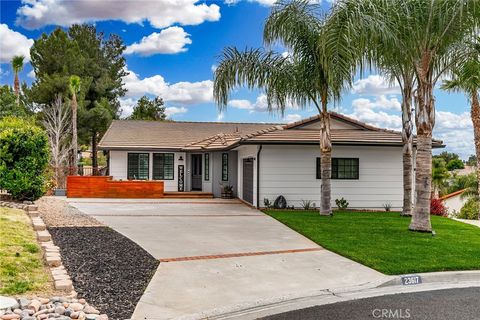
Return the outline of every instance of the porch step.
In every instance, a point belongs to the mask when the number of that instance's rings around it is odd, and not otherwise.
[[[188,199],[209,199],[213,198],[213,193],[207,192],[164,192],[164,198]]]

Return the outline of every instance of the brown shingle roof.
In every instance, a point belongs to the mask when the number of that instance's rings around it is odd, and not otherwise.
[[[129,120],[114,120],[99,144],[99,148],[106,149],[182,149],[188,145],[208,139],[212,139],[219,134],[230,135],[235,135],[239,138],[250,133],[269,128],[276,124],[248,123],[205,122],[167,122],[151,121]]]
[[[160,122],[154,121],[120,120],[113,121],[110,127],[98,145],[100,149],[166,149],[190,151],[195,150],[221,150],[230,148],[240,144],[259,144],[263,143],[286,144],[319,144],[319,131],[302,127],[318,120],[319,116],[317,115],[288,125],[253,123],[201,122]],[[378,128],[331,111],[331,118],[352,124],[352,129],[331,129],[332,144],[378,145],[402,146],[401,132]],[[443,147],[442,141],[434,140],[433,147]]]

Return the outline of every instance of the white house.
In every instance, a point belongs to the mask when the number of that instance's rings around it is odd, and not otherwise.
[[[285,125],[280,124],[196,122],[164,122],[125,120],[113,121],[98,147],[108,152],[109,175],[116,179],[164,180],[165,191],[200,191],[212,193],[216,197],[220,196],[222,186],[232,185],[236,196],[257,207],[263,207],[264,199],[269,199],[272,203],[280,194],[286,198],[288,205],[301,206],[302,200],[310,200],[318,206],[320,202],[319,157],[319,116]],[[374,127],[331,111],[332,161],[332,206],[337,198],[346,198],[350,208],[381,209],[386,204],[391,205],[392,209],[400,209],[402,205],[402,140],[399,132]],[[433,147],[443,147],[442,142],[434,139]]]
[[[461,209],[465,204],[467,202],[468,198],[462,197],[463,193],[467,190],[463,189],[446,195],[439,198],[443,203],[445,206],[447,210],[448,214],[452,214],[459,213]]]

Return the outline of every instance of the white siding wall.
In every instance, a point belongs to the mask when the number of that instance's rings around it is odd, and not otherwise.
[[[159,151],[144,151],[140,152],[134,151],[110,151],[110,164],[109,171],[114,180],[127,180],[127,165],[128,153],[149,153],[149,179],[152,179],[152,175],[153,159],[152,153],[162,153]],[[174,180],[164,180],[164,185],[165,191],[178,191],[178,165],[185,165],[186,154],[181,152],[174,152]],[[185,160],[181,161],[178,160],[181,155]],[[185,176],[187,173],[187,168],[185,168]]]
[[[442,201],[447,209],[447,212],[450,214],[458,213],[467,201],[469,199],[465,198],[461,198],[461,194],[448,198]]]
[[[254,175],[253,179],[254,181],[253,204],[256,205],[257,203],[257,185],[256,187],[257,179],[257,159],[256,159],[259,146],[253,145],[245,145],[247,146],[242,146],[236,149],[238,153],[238,184],[237,182],[238,196],[239,198],[243,199],[243,159],[248,158],[254,158]],[[262,203],[259,204],[262,206]]]
[[[402,183],[403,179],[402,172],[402,147],[333,146],[332,157],[359,158],[359,180],[332,180],[332,206],[335,207],[335,199],[343,197],[348,201],[350,208],[361,208],[382,209],[385,203],[391,204],[393,210],[400,210],[402,206]],[[267,198],[273,202],[277,196],[282,195],[286,198],[288,205],[301,206],[301,200],[311,200],[315,202],[316,206],[320,206],[320,185],[321,181],[316,179],[316,157],[320,156],[319,146],[263,146],[260,156],[260,206],[263,206],[263,199]]]

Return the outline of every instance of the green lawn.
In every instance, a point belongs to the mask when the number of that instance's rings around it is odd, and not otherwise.
[[[409,218],[401,217],[396,213],[335,212],[333,217],[321,217],[317,211],[281,211],[271,210],[266,213],[327,249],[389,275],[419,272],[480,269],[480,228],[455,221],[447,218],[432,216],[432,225],[436,235],[408,231]]]
[[[42,261],[41,250],[37,242],[28,217],[23,211],[14,209],[0,207],[0,294],[14,295],[18,294],[42,292],[52,290],[47,271]]]

